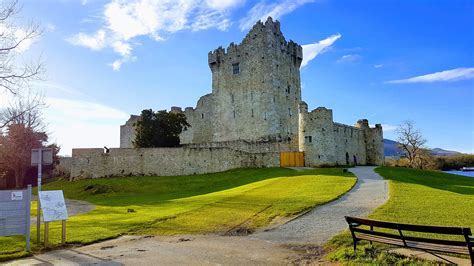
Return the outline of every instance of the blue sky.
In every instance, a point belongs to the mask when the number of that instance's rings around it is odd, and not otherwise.
[[[254,22],[269,15],[279,20],[285,37],[303,45],[307,63],[301,70],[303,97],[311,109],[322,106],[333,109],[335,121],[350,124],[361,118],[367,118],[371,123],[383,123],[385,138],[396,139],[394,128],[404,120],[413,120],[426,137],[429,146],[474,153],[474,1],[435,1],[285,0],[278,1],[210,0],[157,1],[81,0],[22,0],[23,10],[17,19],[22,24],[32,20],[41,24],[45,32],[23,53],[23,57],[34,59],[40,56],[45,63],[47,72],[43,80],[32,84],[44,92],[49,107],[44,114],[53,140],[63,147],[62,154],[71,154],[71,147],[117,147],[119,143],[119,125],[124,123],[130,114],[137,114],[144,108],[168,109],[172,106],[194,106],[199,97],[211,91],[211,73],[207,65],[207,53],[221,45],[225,47],[231,42],[240,42]]]

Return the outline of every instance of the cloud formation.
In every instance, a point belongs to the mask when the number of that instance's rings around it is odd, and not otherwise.
[[[348,54],[343,56],[337,60],[337,63],[347,63],[354,62],[362,58],[363,57],[358,54]]]
[[[50,97],[46,97],[45,101],[48,106],[44,113],[45,122],[47,122],[50,133],[50,141],[58,143],[61,147],[61,155],[71,155],[72,148],[111,147],[119,147],[119,126],[128,118],[128,114],[114,108],[99,103],[83,100]]]
[[[243,31],[248,29],[252,27],[258,20],[265,21],[270,15],[274,20],[278,19],[284,15],[290,13],[299,7],[308,3],[314,2],[316,0],[282,0],[268,3],[265,1],[261,1],[254,5],[247,13],[246,17],[242,18],[239,23],[239,28]]]
[[[455,69],[442,71],[406,79],[388,81],[384,83],[394,84],[417,83],[421,83],[444,82],[449,82],[462,80],[473,79],[474,77],[474,68],[457,68]]]
[[[198,31],[213,28],[221,30],[226,30],[231,24],[229,17],[231,9],[238,7],[243,4],[245,0],[136,0],[129,1],[116,0],[111,0],[109,3],[105,4],[103,12],[103,24],[96,32],[90,33],[80,32],[66,39],[73,45],[83,46],[93,50],[101,50],[105,48],[110,48],[120,56],[120,58],[109,64],[114,70],[119,70],[123,63],[129,62],[137,59],[132,55],[133,47],[133,39],[142,36],[146,36],[156,41],[163,41],[168,35],[184,30]]]
[[[330,36],[327,38],[316,43],[304,45],[302,45],[303,51],[303,60],[301,66],[301,67],[305,67],[309,62],[318,56],[318,55],[323,53],[328,50],[331,45],[343,35],[340,34],[337,34]]]

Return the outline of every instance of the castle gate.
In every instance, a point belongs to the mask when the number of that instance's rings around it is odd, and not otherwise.
[[[304,152],[281,152],[280,155],[280,167],[304,167]]]

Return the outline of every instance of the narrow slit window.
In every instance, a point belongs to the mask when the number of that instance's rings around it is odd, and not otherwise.
[[[288,112],[289,116],[292,116],[291,108],[288,108]]]
[[[239,74],[240,72],[240,67],[239,63],[234,63],[233,65],[232,63],[233,70],[233,74]]]
[[[254,117],[254,111],[255,110],[251,109],[251,117]]]
[[[204,117],[204,113],[202,113],[201,116],[202,120]]]
[[[236,118],[236,113],[237,112],[233,111],[233,118]]]

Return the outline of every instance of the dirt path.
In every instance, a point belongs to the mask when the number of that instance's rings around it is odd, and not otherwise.
[[[373,172],[374,167],[358,167],[349,170],[358,176],[358,181],[354,188],[344,196],[333,202],[318,208],[288,223],[265,232],[261,232],[248,236],[192,236],[158,237],[128,236],[87,246],[49,252],[30,258],[14,261],[10,265],[36,265],[44,263],[58,265],[122,265],[126,264],[149,265],[175,265],[179,264],[194,265],[278,265],[309,262],[318,263],[321,251],[319,246],[331,237],[346,229],[344,215],[366,216],[377,207],[384,203],[388,195],[386,183],[380,176]]]

